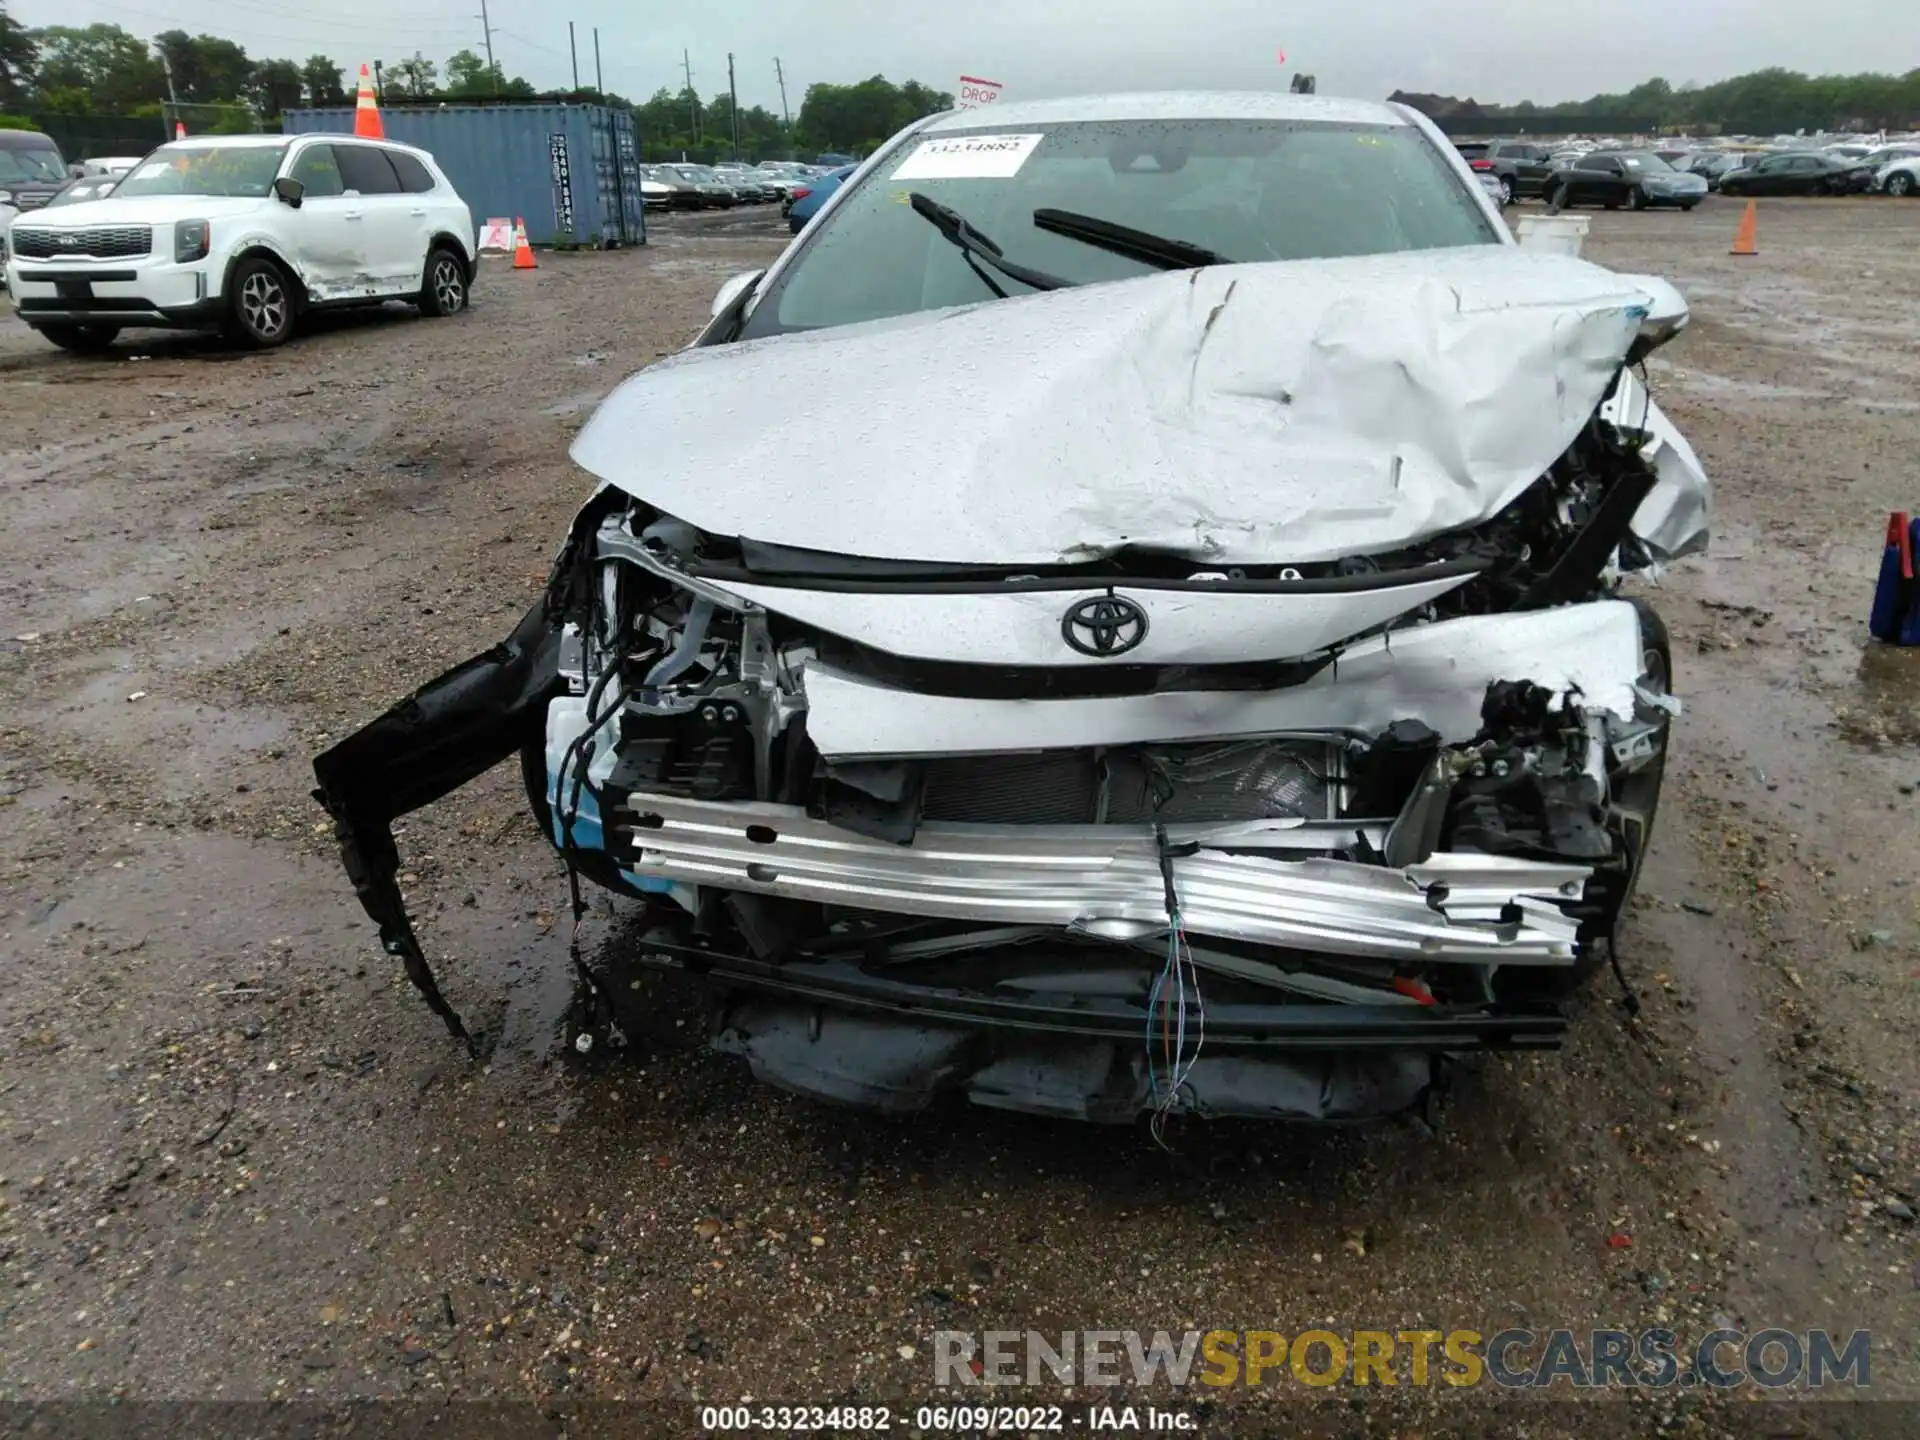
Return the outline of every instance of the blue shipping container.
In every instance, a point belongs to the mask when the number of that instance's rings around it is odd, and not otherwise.
[[[530,241],[537,245],[570,244],[599,247],[646,243],[638,148],[631,113],[600,105],[534,103],[382,108],[381,115],[386,138],[430,152],[469,206],[478,225],[490,218],[524,219]],[[353,133],[353,107],[288,110],[283,115],[284,133]]]

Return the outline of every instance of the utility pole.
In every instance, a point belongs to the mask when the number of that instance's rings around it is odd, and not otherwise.
[[[784,76],[780,58],[775,56],[776,73],[782,100],[783,116],[783,122],[789,129],[791,126],[791,117],[784,84]]]
[[[156,47],[162,64],[167,84],[170,114],[163,116],[163,136],[169,140],[174,138],[173,128],[169,125],[169,119],[176,125],[179,120],[179,108],[172,69],[166,51]]]
[[[697,146],[699,140],[699,111],[698,98],[693,86],[693,73],[691,69],[689,52],[683,48],[683,67],[690,109],[690,123],[692,139]]]
[[[737,92],[733,52],[728,52],[729,106],[730,111],[732,158],[737,161],[739,157],[739,133]]]
[[[579,78],[577,48],[575,42],[575,22],[569,19],[569,45],[572,64],[573,90],[577,93],[579,89]]]
[[[486,0],[481,0],[481,11],[479,17],[483,25],[483,33],[489,72],[494,94],[498,95],[498,72],[495,61],[492,39],[492,34]]]
[[[605,93],[601,70],[600,51],[597,25],[593,29],[593,44],[595,77],[596,83],[595,88],[598,95],[604,100]]]
[[[384,86],[382,72],[382,62],[376,58],[373,63],[373,74],[375,94],[378,101],[384,102]]]

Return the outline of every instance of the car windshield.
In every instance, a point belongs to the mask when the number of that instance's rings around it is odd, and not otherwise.
[[[58,151],[51,149],[16,149],[0,147],[0,185],[7,184],[58,182],[66,176]]]
[[[162,195],[183,195],[231,197],[262,197],[268,194],[286,151],[285,145],[211,146],[169,146],[157,148],[145,161],[123,178],[115,192],[116,198]]]
[[[1063,210],[1202,248],[1237,262],[1309,259],[1499,242],[1481,204],[1420,130],[1410,126],[1267,120],[1129,120],[1026,126],[1011,134],[978,129],[910,140],[846,194],[750,316],[742,333],[755,336],[866,321],[993,298],[994,292],[958,247],[908,201],[915,192],[951,209],[1018,264],[1077,285],[1154,274],[1154,264],[1036,227],[1035,210]]]
[[[714,174],[703,167],[691,165],[682,165],[673,168],[675,173],[683,179],[692,183],[710,183],[717,178]]]
[[[1659,156],[1650,152],[1623,153],[1618,157],[1628,169],[1646,173],[1670,172],[1672,168]]]

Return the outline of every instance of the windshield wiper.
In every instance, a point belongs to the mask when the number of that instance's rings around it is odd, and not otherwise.
[[[935,226],[945,238],[964,252],[977,269],[981,263],[1036,290],[1051,290],[1070,287],[1076,283],[1005,259],[999,246],[988,237],[976,229],[959,213],[920,192],[911,192],[909,196],[911,207]],[[987,282],[1002,299],[1007,297],[989,278]]]
[[[1033,223],[1037,228],[1087,243],[1165,270],[1175,270],[1237,263],[1220,253],[1186,241],[1156,235],[1095,217],[1073,212],[1043,208],[1033,212]]]

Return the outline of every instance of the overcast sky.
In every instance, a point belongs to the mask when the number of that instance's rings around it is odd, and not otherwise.
[[[734,52],[742,103],[779,107],[773,57],[782,60],[793,110],[811,81],[851,81],[877,73],[953,89],[961,72],[1003,81],[1008,98],[1144,88],[1283,88],[1296,69],[1314,73],[1321,93],[1380,98],[1396,87],[1507,102],[1551,102],[1626,88],[1652,75],[1702,83],[1775,64],[1812,73],[1910,69],[1920,64],[1920,39],[1910,0],[1759,0],[1695,7],[1658,0],[1575,0],[1555,7],[1532,0],[1459,0],[1439,8],[1412,0],[1357,0],[1307,7],[1294,19],[1269,0],[647,0],[487,0],[499,63],[543,88],[569,84],[567,19],[576,21],[582,83],[592,84],[592,29],[598,26],[606,87],[635,99],[679,82],[682,49],[691,51],[695,85],[704,97],[725,88],[728,50]],[[112,22],[145,37],[173,27],[234,38],[256,57],[331,55],[351,77],[362,61],[407,58],[417,49],[438,64],[463,46],[484,54],[478,0],[341,0],[323,6],[290,0],[5,0],[25,26]]]

